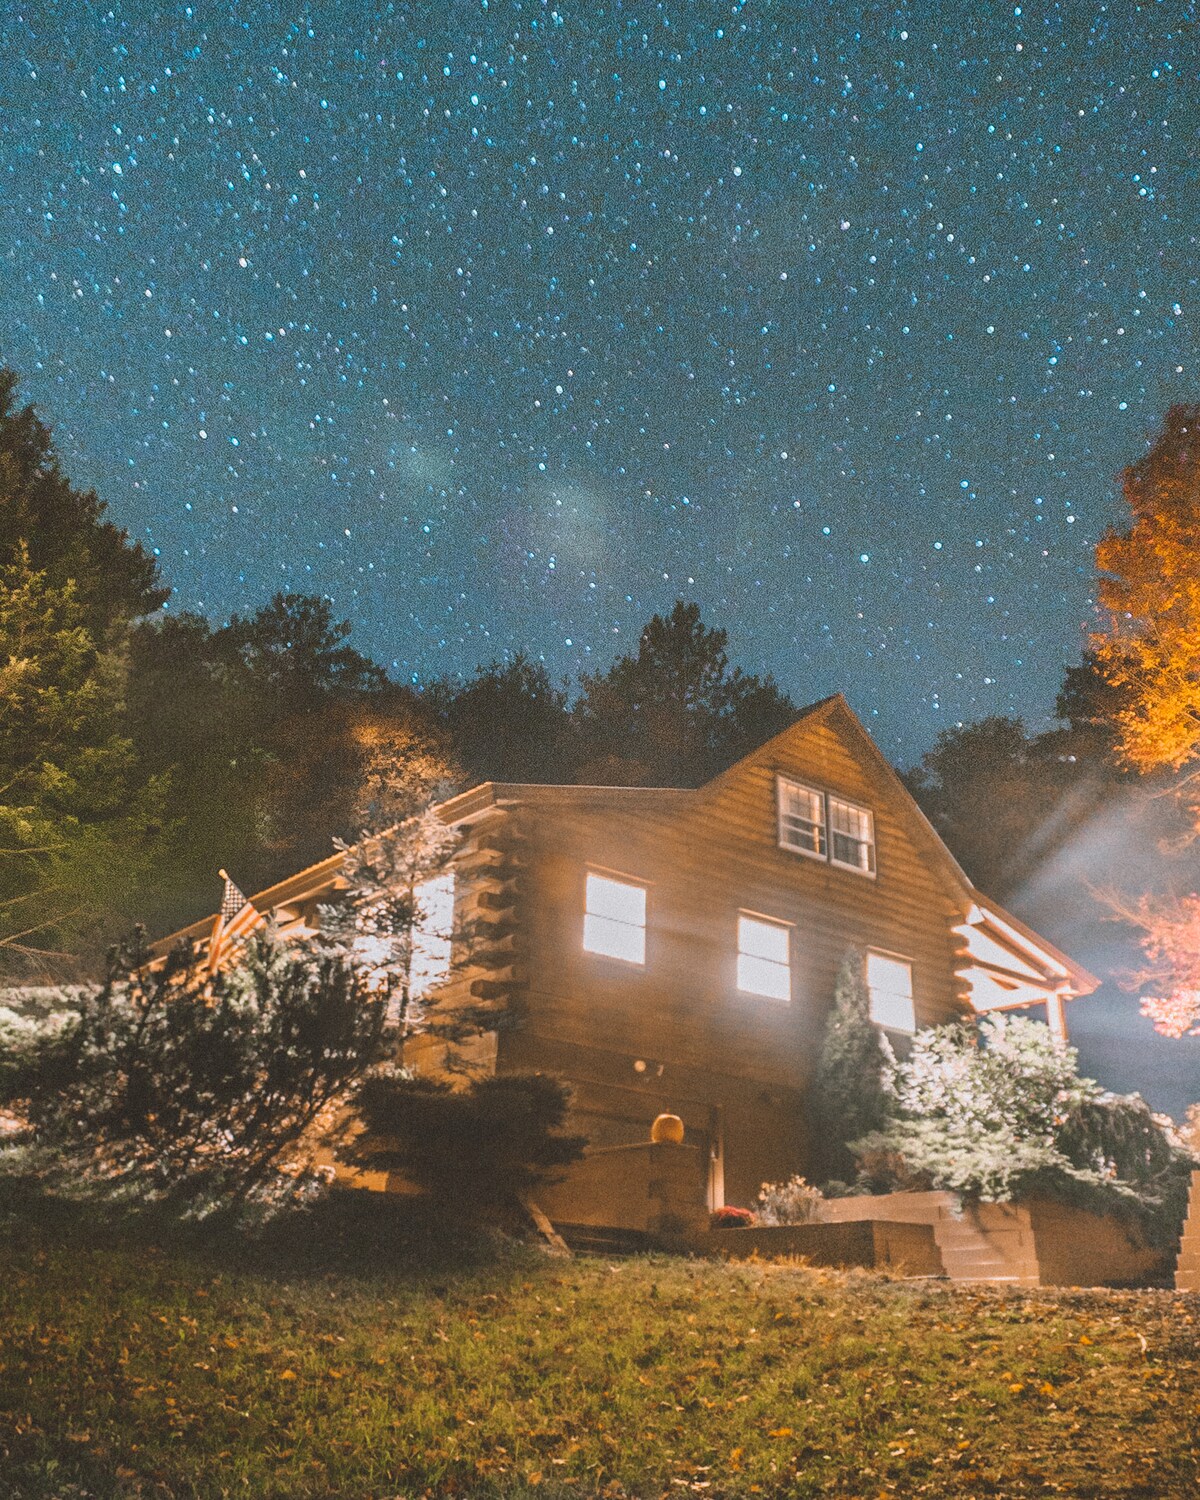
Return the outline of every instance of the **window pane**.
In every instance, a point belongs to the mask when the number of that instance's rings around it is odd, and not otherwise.
[[[871,1019],[879,1025],[894,1030],[908,1032],[915,1032],[915,1012],[911,997],[902,997],[881,992],[871,991]]]
[[[824,797],[819,791],[779,778],[779,841],[785,847],[824,856],[826,850],[824,812]]]
[[[588,912],[585,916],[583,942],[585,950],[596,954],[618,958],[640,964],[645,963],[645,927],[615,920]]]
[[[454,874],[448,873],[417,885],[416,891],[416,911],[414,915],[410,977],[411,992],[415,998],[423,998],[448,975],[451,965],[451,946],[454,906]]]
[[[737,983],[739,991],[790,1001],[790,968],[786,965],[744,953],[738,955],[737,972]]]
[[[911,1032],[915,1030],[915,1011],[913,997],[911,964],[906,961],[876,953],[869,953],[867,957],[867,976],[871,1005],[871,1019],[878,1024],[892,1029]]]
[[[874,952],[869,952],[867,958],[867,978],[869,987],[884,990],[901,996],[912,997],[912,968],[908,961]]]
[[[830,796],[829,809],[831,833],[831,853],[834,861],[867,872],[874,872],[874,853],[872,820],[869,810]]]
[[[739,915],[738,934],[737,985],[741,991],[790,1001],[790,929],[784,925]]]
[[[586,888],[586,911],[590,914],[619,921],[644,926],[646,914],[646,892],[644,887],[588,873]]]
[[[739,952],[786,965],[789,957],[789,929],[783,925],[765,922],[744,916],[739,916],[738,946]]]

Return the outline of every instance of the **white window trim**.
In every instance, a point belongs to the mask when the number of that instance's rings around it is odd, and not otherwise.
[[[784,919],[747,909],[739,909],[736,916],[735,939],[736,943],[735,966],[735,981],[740,959],[744,956],[753,957],[758,955],[743,955],[740,938],[740,924],[743,917],[764,926],[776,927],[784,931],[787,942],[787,957],[784,965],[770,960],[763,960],[786,970],[788,986],[788,996],[768,994],[762,991],[745,989],[737,984],[737,993],[749,997],[766,1000],[780,1004],[790,1004],[792,999],[793,967],[792,934],[795,924]]]
[[[649,882],[611,869],[589,865],[584,870],[581,933],[581,949],[590,959],[618,963],[631,970],[646,970],[648,961],[649,912]],[[642,934],[642,955],[641,959],[597,951],[586,946],[587,916],[602,916],[588,911],[587,883],[590,876],[614,883],[642,890],[645,896],[645,918],[640,927],[632,923],[616,925],[626,925]],[[612,918],[601,918],[606,921],[617,921]]]
[[[777,843],[780,848],[790,853],[797,854],[824,863],[828,863],[829,836],[827,799],[824,791],[781,773],[776,773],[776,787]],[[820,798],[822,813],[822,838],[825,845],[825,852],[786,842],[784,835],[785,789],[788,785],[810,793]]]
[[[875,837],[875,826],[873,810],[839,794],[825,793],[826,819],[826,842],[829,853],[829,863],[834,866],[873,880],[877,878],[877,847]],[[829,801],[831,797],[867,816],[870,839],[871,863],[870,868],[864,869],[859,865],[838,859],[834,855],[834,831],[831,825],[829,813]]]
[[[775,776],[776,792],[777,846],[784,851],[821,862],[871,880],[878,879],[878,851],[875,834],[874,810],[841,794],[816,787],[778,771]],[[833,854],[833,831],[830,823],[829,800],[833,797],[867,816],[870,830],[871,868],[865,870],[859,865],[835,858]],[[784,835],[785,786],[792,786],[821,798],[822,816],[822,833],[826,849],[822,852],[787,842]]]
[[[871,989],[868,977],[868,961],[871,954],[907,965],[912,983],[912,993],[910,997],[913,1010],[913,1024],[911,1028],[888,1026],[871,1016],[871,1022],[882,1030],[905,1036],[914,1036],[919,1028],[916,1015],[916,998],[915,965],[909,956],[901,953],[872,946],[867,948],[863,963],[863,981],[867,988],[869,1008],[871,1004]]]

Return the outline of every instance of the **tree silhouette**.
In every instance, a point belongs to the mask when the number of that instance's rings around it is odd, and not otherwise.
[[[669,616],[654,615],[641,633],[637,653],[619,658],[606,673],[582,676],[582,694],[572,714],[576,782],[598,784],[699,786],[795,719],[797,709],[770,679],[749,675],[728,666],[726,631],[704,626],[698,605],[677,600]]]

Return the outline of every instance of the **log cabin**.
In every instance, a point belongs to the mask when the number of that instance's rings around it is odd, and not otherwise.
[[[1067,1002],[1096,988],[1097,978],[974,888],[840,693],[811,706],[789,727],[698,790],[483,783],[441,804],[440,816],[461,832],[452,874],[432,893],[443,927],[426,935],[422,959],[431,976],[480,997],[512,996],[522,1023],[484,1038],[476,1060],[487,1069],[550,1072],[570,1083],[573,1127],[595,1147],[643,1143],[658,1113],[679,1115],[702,1168],[708,1206],[751,1200],[761,1184],[804,1171],[810,1160],[805,1108],[839,968],[849,953],[864,965],[873,1020],[900,1046],[916,1029],[974,1013],[1016,1009],[1039,1015],[1065,1039]],[[319,921],[318,909],[346,885],[340,853],[252,897],[257,911],[274,916],[282,936],[310,932]],[[454,970],[451,933],[469,922],[489,931],[487,966]],[[160,951],[185,938],[202,954],[215,928],[208,918],[158,944]],[[436,1053],[417,1037],[404,1054],[419,1066],[436,1066]]]

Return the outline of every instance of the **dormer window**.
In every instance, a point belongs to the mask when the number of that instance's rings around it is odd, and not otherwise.
[[[873,816],[871,811],[844,798],[781,776],[777,778],[778,812],[778,840],[780,848],[827,861],[834,865],[873,877],[876,873]]]

